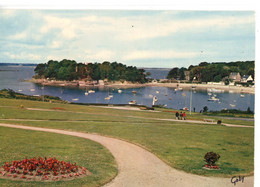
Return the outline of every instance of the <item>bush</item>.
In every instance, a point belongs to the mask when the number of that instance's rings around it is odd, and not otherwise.
[[[209,152],[205,154],[204,158],[206,162],[207,162],[209,166],[214,166],[216,161],[218,161],[218,160],[220,157],[220,155],[216,153],[212,152]]]

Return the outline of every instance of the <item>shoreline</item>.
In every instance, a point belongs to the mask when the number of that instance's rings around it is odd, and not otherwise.
[[[253,87],[244,87],[225,85],[200,84],[180,83],[143,83],[145,84],[137,83],[125,82],[123,83],[119,81],[112,83],[108,83],[103,85],[97,84],[92,84],[94,83],[81,85],[80,86],[79,81],[58,81],[42,79],[32,79],[27,81],[30,82],[43,85],[43,86],[47,86],[68,87],[76,87],[83,88],[92,87],[96,87],[100,88],[100,87],[121,88],[125,89],[130,88],[153,87],[160,87],[177,88],[181,88],[185,90],[195,88],[196,90],[200,90],[215,89],[219,92],[242,93],[255,94],[255,88]]]

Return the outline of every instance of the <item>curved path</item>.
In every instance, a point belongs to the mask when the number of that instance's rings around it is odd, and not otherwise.
[[[153,154],[138,146],[124,141],[113,138],[103,136],[95,134],[84,133],[53,129],[15,125],[0,123],[0,126],[23,129],[56,133],[80,137],[92,140],[97,142],[108,148],[115,158],[118,165],[119,172],[115,179],[109,183],[104,186],[109,187],[171,187],[175,186],[180,187],[209,187],[207,186],[214,187],[235,186],[231,182],[230,178],[225,178],[205,177],[186,173],[172,168],[166,164]],[[245,177],[243,184],[241,181],[236,183],[235,187],[244,186],[251,187],[254,183],[254,176]]]

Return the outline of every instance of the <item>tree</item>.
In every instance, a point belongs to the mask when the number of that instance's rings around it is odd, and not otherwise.
[[[167,77],[167,79],[172,79],[170,78],[179,79],[180,77],[179,72],[179,68],[178,67],[174,67],[176,68],[171,69],[168,74]]]

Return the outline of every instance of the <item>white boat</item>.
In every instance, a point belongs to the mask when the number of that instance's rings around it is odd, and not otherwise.
[[[107,97],[112,98],[113,98],[113,95],[110,95]]]
[[[20,90],[19,88],[18,92],[22,92],[21,88]]]
[[[182,88],[178,88],[178,90],[182,91],[184,89]]]
[[[88,90],[88,93],[95,93],[95,91],[93,90]]]
[[[85,92],[85,95],[88,95],[88,92]]]
[[[240,97],[243,98],[246,96],[243,94],[241,94]]]
[[[121,91],[119,88],[118,93],[122,93],[122,89]]]
[[[155,92],[158,94],[161,92],[157,91]]]
[[[30,89],[31,92],[34,92],[36,90],[34,89]]]
[[[209,101],[219,101],[219,99],[213,96],[212,97],[207,100]]]
[[[235,107],[237,105],[231,104],[230,105],[231,107]]]
[[[136,104],[137,103],[136,100],[133,100],[129,102],[130,106],[132,104]]]
[[[208,95],[211,96],[213,94],[210,92],[208,92]]]
[[[38,97],[41,95],[34,95],[32,96]]]
[[[78,101],[80,99],[77,98],[75,98],[71,100],[75,101]]]

